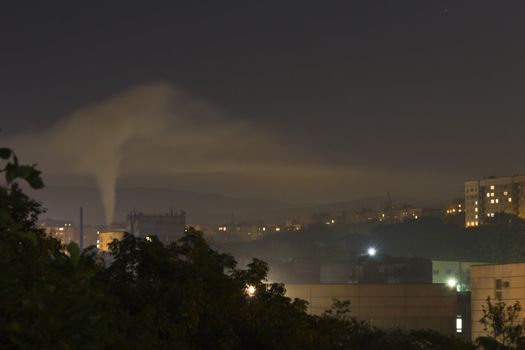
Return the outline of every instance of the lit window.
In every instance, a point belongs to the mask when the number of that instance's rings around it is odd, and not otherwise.
[[[478,215],[476,213],[475,218],[476,219],[478,219]]]
[[[475,201],[475,205],[478,205],[478,201]]]
[[[476,206],[475,208],[475,212],[478,212],[478,208]]]
[[[494,204],[495,200],[494,202],[494,199],[491,199],[490,202],[492,204]]]
[[[490,195],[491,197],[495,197],[493,196],[495,195],[493,191]]]
[[[512,198],[510,196],[508,199],[508,202],[512,202]]]
[[[458,204],[458,207],[461,208],[461,204]]]
[[[462,317],[461,315],[457,315],[456,322],[456,332],[458,333],[462,333]]]
[[[499,203],[499,199],[495,199],[495,203]]]
[[[494,185],[491,185],[490,188],[492,190],[494,190],[495,186],[494,188]]]
[[[487,197],[490,197],[490,193],[487,193]]]
[[[507,196],[508,194],[508,192],[506,191],[504,191],[504,195]]]
[[[493,213],[490,214],[492,218],[493,217],[496,215]]]

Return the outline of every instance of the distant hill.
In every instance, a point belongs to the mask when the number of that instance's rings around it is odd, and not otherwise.
[[[187,222],[192,224],[199,223],[218,224],[230,222],[232,215],[235,221],[259,219],[271,222],[279,222],[305,214],[316,213],[340,213],[345,210],[365,208],[379,208],[384,204],[385,196],[378,196],[325,204],[318,204],[300,205],[277,200],[258,198],[237,198],[228,196],[163,188],[117,188],[117,205],[115,213],[115,221],[124,221],[128,211],[135,210],[150,213],[164,213],[170,210],[185,210],[187,214]],[[98,190],[89,188],[57,186],[50,186],[32,193],[34,197],[43,202],[48,211],[44,216],[53,218],[77,221],[78,217],[78,208],[83,205],[86,223],[104,223],[104,216]],[[430,205],[421,201],[394,198],[394,203],[400,205],[405,204],[417,204]]]

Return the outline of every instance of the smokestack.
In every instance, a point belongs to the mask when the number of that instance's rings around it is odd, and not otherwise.
[[[80,207],[80,218],[79,229],[79,233],[80,237],[79,238],[79,243],[80,249],[82,252],[83,248],[83,211],[83,207]]]

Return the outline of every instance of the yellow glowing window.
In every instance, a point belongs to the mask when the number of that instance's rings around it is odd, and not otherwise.
[[[512,202],[512,198],[510,196],[508,199],[508,202]]]
[[[506,191],[504,191],[504,195],[507,196],[508,194],[508,192]]]
[[[478,208],[476,206],[475,208],[475,212],[478,212]]]
[[[491,185],[490,188],[492,190],[494,190],[495,186],[494,188],[494,185]]]
[[[499,199],[495,199],[495,203],[499,203]]]
[[[492,204],[494,204],[494,199],[491,199],[490,202]]]

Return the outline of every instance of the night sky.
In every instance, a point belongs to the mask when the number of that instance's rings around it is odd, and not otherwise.
[[[78,165],[74,157],[83,158],[86,144],[101,145],[90,158],[104,157],[104,148],[118,147],[118,186],[158,186],[238,196],[255,196],[298,202],[325,202],[383,194],[444,199],[461,195],[464,179],[525,172],[525,106],[523,97],[525,77],[525,2],[521,1],[363,1],[142,1],[3,1],[0,12],[0,92],[1,140],[14,145],[25,160],[42,164],[49,185],[87,185],[96,171],[87,169],[98,161]],[[145,132],[144,119],[127,124],[126,113],[137,110],[160,127]],[[132,129],[117,145],[103,143],[109,131],[118,134],[123,125]],[[83,141],[84,145],[63,154],[58,149]],[[123,117],[107,124],[115,107]],[[74,134],[63,145],[56,141],[65,133]],[[73,126],[75,118],[83,120],[81,129]],[[86,112],[80,117],[71,117],[79,109]],[[101,105],[112,106],[101,112],[95,108]],[[164,96],[159,103],[156,93]],[[130,105],[140,100],[140,107]]]

